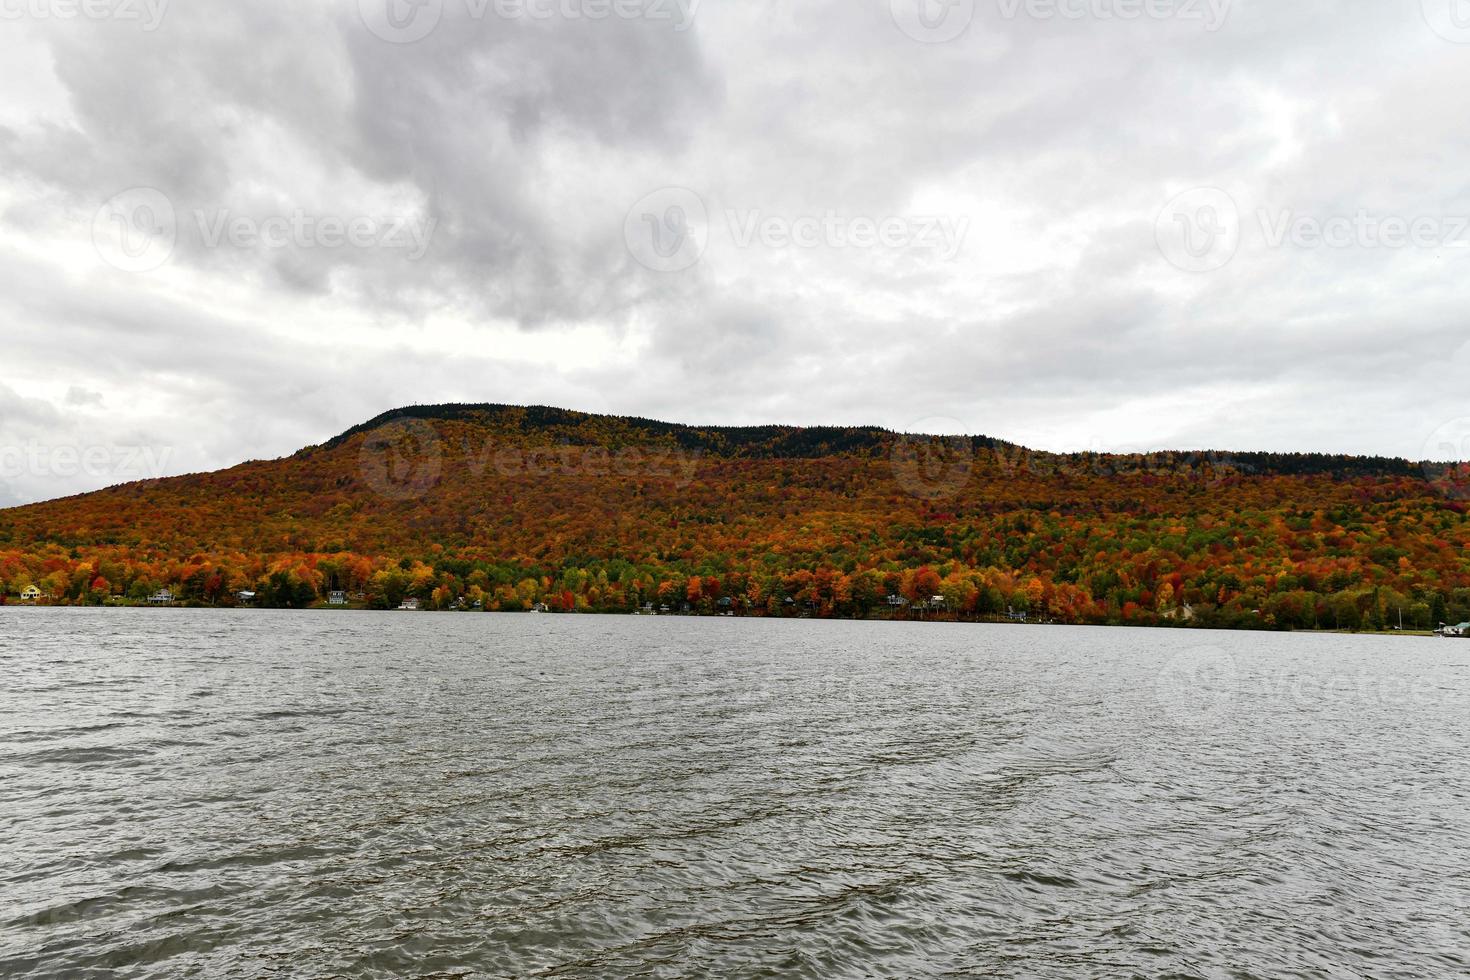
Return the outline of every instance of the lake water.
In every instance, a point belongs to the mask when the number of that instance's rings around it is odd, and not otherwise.
[[[626,976],[1424,977],[1470,975],[1470,642],[1449,640],[1032,627],[669,618],[0,608],[0,976],[31,977]]]

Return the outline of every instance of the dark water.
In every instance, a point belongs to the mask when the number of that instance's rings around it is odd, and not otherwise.
[[[1049,628],[489,615],[0,609],[0,974],[9,977],[647,976],[1410,977],[1470,975],[1470,642]]]

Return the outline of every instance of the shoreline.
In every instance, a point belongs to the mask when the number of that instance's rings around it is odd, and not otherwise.
[[[1137,623],[1086,623],[1018,621],[1007,618],[911,617],[876,616],[860,617],[783,616],[739,614],[668,613],[646,614],[638,612],[598,611],[559,612],[526,610],[521,611],[460,609],[440,610],[385,608],[379,609],[358,605],[339,606],[315,605],[298,608],[174,603],[166,605],[125,603],[94,605],[73,605],[29,602],[0,603],[0,611],[11,609],[37,609],[60,610],[84,609],[127,610],[192,610],[216,612],[333,614],[338,613],[427,613],[441,615],[460,614],[510,616],[589,616],[698,619],[890,623],[914,625],[937,624],[1030,627],[1079,627],[1185,631],[1205,633],[1289,633],[1311,635],[1406,637],[1454,639],[1459,637],[1441,637],[1432,630],[1407,628],[1382,630],[1243,628],[1231,626],[1206,626],[1175,623],[1161,624]]]

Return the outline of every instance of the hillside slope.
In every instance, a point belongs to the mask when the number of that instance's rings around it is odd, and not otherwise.
[[[552,608],[630,611],[647,602],[692,610],[785,615],[916,615],[983,619],[1015,611],[1066,621],[1301,627],[1409,625],[1470,616],[1470,568],[1460,476],[1402,460],[1311,455],[1183,453],[1146,457],[1042,454],[993,439],[904,436],[876,428],[700,427],[516,406],[444,405],[398,409],[285,459],[248,463],[219,472],[146,482],[0,512],[0,580],[13,597],[34,583],[53,602],[137,601],[166,586],[186,601],[227,604],[245,588],[273,605],[307,605],[338,588],[385,607],[413,594],[432,607],[465,601],[493,609]]]

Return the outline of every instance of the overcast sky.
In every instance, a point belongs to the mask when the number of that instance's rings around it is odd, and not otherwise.
[[[49,498],[119,482],[285,455],[397,405],[450,401],[533,403],[694,423],[879,424],[904,430],[971,431],[1051,450],[1197,448],[1459,455],[1470,366],[1470,4],[1460,0],[590,0],[229,0],[0,0],[0,505]]]

